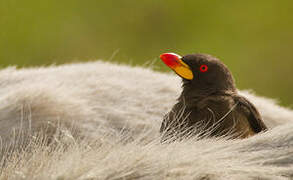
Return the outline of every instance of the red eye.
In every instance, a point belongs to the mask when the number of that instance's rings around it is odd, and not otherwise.
[[[201,65],[200,68],[201,73],[202,72],[206,72],[208,70],[208,66],[206,65]]]

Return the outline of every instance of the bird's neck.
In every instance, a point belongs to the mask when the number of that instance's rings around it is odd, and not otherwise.
[[[185,102],[186,106],[192,106],[194,105],[203,99],[210,96],[215,96],[232,95],[237,93],[235,88],[227,89],[223,89],[207,88],[203,89],[199,88],[194,88],[187,86],[183,86],[183,90],[181,94],[178,99],[178,101],[180,101]]]

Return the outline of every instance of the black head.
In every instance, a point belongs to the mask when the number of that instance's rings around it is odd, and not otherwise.
[[[220,60],[210,55],[204,54],[188,54],[181,58],[181,57],[175,54],[169,53],[161,55],[161,59],[180,76],[182,77],[183,81],[183,86],[184,90],[183,92],[187,93],[200,94],[204,95],[205,94],[210,94],[219,91],[236,91],[233,77],[227,66],[223,64]]]
[[[182,60],[184,62],[188,65],[191,70],[193,74],[193,79],[189,80],[183,78],[183,85],[186,86],[191,86],[195,88],[206,90],[235,90],[235,86],[233,77],[227,66],[223,64],[220,60],[210,55],[202,54],[190,54],[183,57]]]

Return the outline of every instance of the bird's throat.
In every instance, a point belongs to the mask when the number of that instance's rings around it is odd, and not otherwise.
[[[222,90],[224,89],[208,88],[195,88],[191,86],[184,86],[183,84],[183,90],[180,96],[179,95],[178,101],[185,102],[183,103],[187,106],[185,107],[192,107],[196,106],[197,103],[206,98],[210,96],[215,96],[232,95],[236,93],[236,89],[232,88],[233,89]]]

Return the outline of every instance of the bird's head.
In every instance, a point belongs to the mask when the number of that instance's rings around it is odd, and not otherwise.
[[[174,53],[165,53],[159,56],[164,63],[183,79],[183,86],[185,90],[190,91],[202,93],[204,94],[219,91],[236,91],[234,80],[231,73],[227,67],[218,59],[210,55],[202,54],[192,54],[186,55],[182,57]]]

